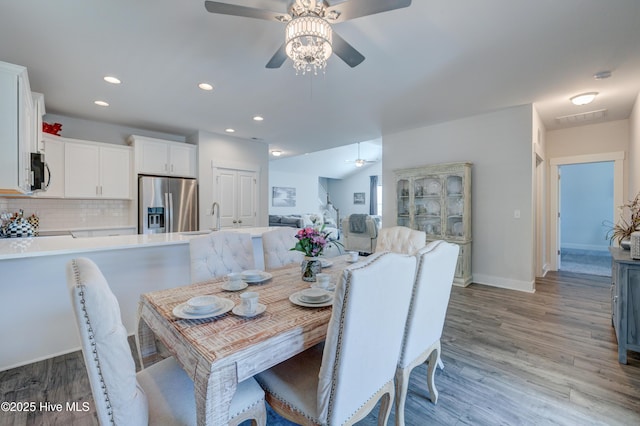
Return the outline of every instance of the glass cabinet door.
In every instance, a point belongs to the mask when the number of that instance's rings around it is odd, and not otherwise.
[[[408,179],[400,179],[397,183],[397,225],[409,227],[410,225],[410,196],[409,192],[410,184]]]
[[[414,203],[415,207],[414,228],[425,232],[430,236],[438,236],[441,234],[442,222],[442,201],[441,197],[442,191],[442,179],[438,176],[417,177],[414,181]]]
[[[464,220],[464,207],[463,178],[459,175],[448,175],[446,178],[446,182],[444,190],[446,195],[445,199],[446,209],[446,235],[448,238],[457,239],[465,237]]]

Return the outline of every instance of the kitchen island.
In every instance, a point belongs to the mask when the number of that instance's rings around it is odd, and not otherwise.
[[[188,240],[205,233],[197,232],[144,235],[127,235],[86,238],[74,238],[70,235],[60,236],[7,239],[0,239],[0,340],[0,371],[77,350],[80,346],[66,282],[66,265],[72,258],[85,257],[92,259],[102,271],[120,304],[123,323],[130,335],[136,331],[138,300],[142,293],[190,284],[189,249]],[[261,234],[271,227],[236,229],[232,231],[251,233],[257,268],[262,269],[263,263],[261,241]]]

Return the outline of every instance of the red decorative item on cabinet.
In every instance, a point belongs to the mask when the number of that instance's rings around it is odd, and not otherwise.
[[[58,123],[54,123],[52,124],[44,122],[43,123],[43,132],[55,135],[60,136],[59,134],[60,130],[61,132],[62,124]]]

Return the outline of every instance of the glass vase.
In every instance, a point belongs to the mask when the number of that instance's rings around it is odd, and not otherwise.
[[[301,266],[302,280],[309,282],[316,282],[316,274],[321,272],[322,268],[320,259],[316,257],[309,257],[305,256],[302,262]]]

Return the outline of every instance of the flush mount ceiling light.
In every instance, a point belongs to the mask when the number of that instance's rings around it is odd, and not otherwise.
[[[611,77],[612,73],[612,72],[608,70],[604,70],[596,73],[593,75],[594,79],[599,80],[605,79]]]
[[[282,151],[278,150],[274,150],[271,152],[272,156],[277,157],[281,156],[282,155]]]
[[[235,131],[235,129],[231,128],[227,128],[226,127],[225,132],[230,133],[234,133]]]
[[[107,82],[113,84],[120,84],[121,82],[119,79],[113,76],[105,76],[104,79]]]
[[[262,121],[265,119],[261,116],[257,115],[253,117],[253,120],[256,121]]]
[[[95,103],[93,104],[104,107],[108,107],[109,105],[110,104],[106,102],[101,100],[97,100],[93,102]]]
[[[588,92],[586,93],[580,94],[570,98],[571,102],[575,105],[579,106],[588,104],[592,102],[598,94],[598,92]]]
[[[213,86],[211,84],[202,82],[204,83],[202,83],[198,84],[198,87],[202,90],[206,91],[210,91],[213,90]]]

